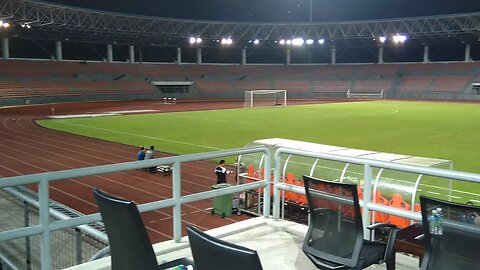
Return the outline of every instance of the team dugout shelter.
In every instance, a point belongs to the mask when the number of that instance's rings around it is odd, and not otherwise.
[[[420,212],[419,195],[432,193],[442,195],[446,200],[452,197],[451,183],[449,187],[438,187],[435,177],[378,168],[372,168],[372,174],[373,184],[372,201],[382,204],[414,212]],[[364,167],[356,164],[291,155],[283,155],[281,166],[281,179],[284,183],[304,187],[302,176],[306,175],[326,180],[345,183],[358,184],[359,199],[363,199]],[[426,167],[449,169],[453,169],[453,162],[450,160],[395,154],[321,144],[278,138],[269,138],[250,142],[246,147],[264,146],[270,149],[273,153],[280,147],[285,148],[351,157],[356,157]],[[264,154],[250,154],[239,156],[237,164],[237,169],[239,173],[238,182],[240,184],[264,179],[264,170],[265,158]],[[305,206],[307,202],[305,195],[287,191],[282,191],[283,205],[282,214],[284,218],[292,218],[285,215],[285,207],[291,204]],[[389,222],[401,228],[408,227],[414,221],[381,213],[373,213],[372,219],[378,222]],[[245,202],[245,208],[255,208],[252,213],[261,208],[261,196],[251,196],[245,195],[244,199],[249,201]],[[271,173],[272,180],[273,182],[273,173]]]

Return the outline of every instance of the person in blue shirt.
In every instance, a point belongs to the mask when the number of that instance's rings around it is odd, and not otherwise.
[[[140,151],[137,154],[137,159],[138,161],[143,160],[145,159],[146,151],[145,147],[141,147]]]

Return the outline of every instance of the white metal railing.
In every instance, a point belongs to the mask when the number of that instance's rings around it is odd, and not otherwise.
[[[284,148],[278,148],[274,155],[275,166],[274,173],[274,189],[273,212],[273,217],[278,219],[280,216],[280,190],[291,191],[298,193],[305,194],[305,190],[303,188],[283,183],[280,182],[281,154],[288,154],[321,159],[337,161],[356,164],[364,166],[364,192],[363,201],[360,202],[363,207],[362,218],[364,227],[370,225],[370,211],[374,211],[402,217],[414,220],[421,220],[421,215],[417,213],[377,204],[371,201],[372,195],[372,167],[375,167],[400,171],[428,175],[443,178],[446,180],[453,179],[477,183],[480,183],[480,175],[478,174],[442,169],[417,166],[362,158],[342,156],[337,155],[311,152],[307,151]],[[369,230],[365,229],[364,232],[366,238],[369,238]]]
[[[51,269],[50,239],[50,232],[57,230],[69,228],[101,220],[101,215],[97,213],[69,219],[50,222],[49,217],[49,182],[73,178],[138,169],[148,167],[172,164],[172,198],[138,205],[139,212],[144,212],[167,207],[173,207],[173,237],[176,242],[181,240],[181,206],[184,204],[227,194],[237,193],[252,189],[265,188],[264,197],[267,198],[263,206],[263,215],[267,217],[270,215],[270,181],[263,180],[258,182],[234,186],[229,188],[213,190],[184,196],[181,195],[181,164],[187,162],[256,153],[263,153],[267,158],[265,164],[266,171],[270,171],[271,152],[265,147],[252,147],[239,149],[170,157],[141,161],[137,161],[118,164],[44,173],[22,176],[0,178],[0,188],[31,184],[38,184],[39,206],[39,224],[27,227],[0,232],[0,241],[6,241],[40,234],[41,268],[47,270]]]
[[[361,203],[364,208],[362,215],[364,226],[370,225],[370,211],[376,211],[415,220],[421,220],[421,214],[376,204],[371,201],[372,183],[372,167],[422,174],[448,179],[452,179],[480,183],[480,175],[471,173],[386,162],[368,159],[317,153],[308,151],[280,148],[275,152],[273,159],[269,149],[265,147],[246,148],[171,157],[86,168],[23,176],[4,178],[0,178],[0,188],[37,183],[39,184],[39,205],[40,221],[38,225],[0,232],[0,242],[35,235],[41,235],[41,267],[46,270],[51,269],[50,257],[49,236],[51,231],[74,227],[101,220],[99,213],[59,221],[49,222],[49,211],[48,207],[49,195],[48,190],[49,182],[71,178],[130,170],[147,167],[162,165],[173,164],[172,185],[172,198],[138,205],[139,211],[143,212],[168,207],[173,207],[173,239],[178,242],[181,238],[181,205],[183,204],[229,194],[241,192],[252,189],[264,188],[263,216],[270,217],[270,178],[271,160],[275,162],[274,173],[273,218],[280,219],[280,190],[289,191],[305,194],[304,188],[280,182],[281,172],[281,158],[283,154],[293,155],[358,164],[364,166],[364,198]],[[237,155],[249,154],[253,153],[264,153],[264,180],[223,189],[219,189],[182,196],[181,192],[181,163]]]

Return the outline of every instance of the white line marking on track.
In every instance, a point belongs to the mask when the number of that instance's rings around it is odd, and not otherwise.
[[[436,195],[440,195],[441,194],[437,192],[427,191],[427,193]]]

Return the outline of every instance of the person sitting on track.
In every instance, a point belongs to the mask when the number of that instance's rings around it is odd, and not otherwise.
[[[140,161],[145,159],[147,149],[144,147],[140,147],[142,148],[138,151],[137,156],[137,161]]]
[[[156,154],[155,153],[154,147],[153,145],[149,147],[151,148],[146,152],[145,156],[145,160],[152,159],[154,159]],[[156,173],[156,168],[158,167],[154,166],[153,167],[149,167],[148,170],[151,173]]]

